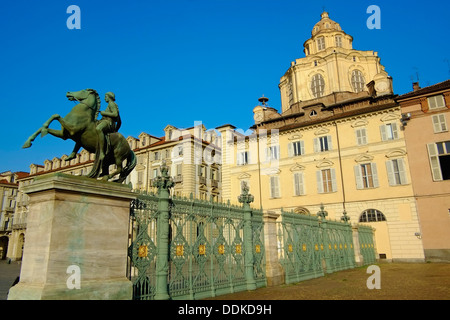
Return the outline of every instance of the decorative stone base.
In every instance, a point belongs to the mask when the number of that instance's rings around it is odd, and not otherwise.
[[[132,299],[132,284],[126,277],[128,234],[130,202],[135,197],[129,186],[110,182],[98,181],[90,178],[54,173],[36,178],[32,184],[24,188],[24,192],[30,196],[30,203],[20,282],[10,289],[8,300],[24,299]]]

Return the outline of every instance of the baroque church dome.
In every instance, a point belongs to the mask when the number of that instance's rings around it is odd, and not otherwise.
[[[321,15],[321,20],[315,24],[311,32],[312,36],[314,36],[321,32],[338,31],[342,31],[341,27],[340,27],[339,23],[336,22],[330,19],[329,16],[328,12],[324,11]]]

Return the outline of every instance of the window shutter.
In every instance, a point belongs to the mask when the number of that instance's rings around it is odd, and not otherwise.
[[[389,161],[386,161],[386,165],[388,177],[389,184],[390,186],[394,186],[396,185],[395,180],[393,169],[393,165],[391,160],[387,160]]]
[[[279,177],[277,176],[272,176],[273,177],[270,177],[271,198],[275,198],[279,197],[279,186],[278,181]]]
[[[361,189],[365,188],[363,186],[362,176],[361,167],[360,165],[355,165],[354,168],[355,177],[356,181],[356,187],[357,189]]]
[[[288,156],[291,157],[294,155],[294,150],[293,152],[294,146],[292,142],[290,143],[288,143]]]
[[[375,188],[380,186],[379,185],[378,176],[376,163],[371,163],[372,175],[373,181],[373,185]]]
[[[304,145],[304,141],[302,141],[304,140],[300,141],[300,148],[301,154],[302,156],[305,152]]]
[[[355,132],[356,137],[356,141],[357,145],[361,145],[362,144],[361,137],[361,131],[362,131],[361,129],[357,129]]]
[[[404,159],[397,159],[398,166],[399,170],[400,180],[400,184],[407,184],[408,182],[407,176],[405,163]]]
[[[330,171],[331,171],[332,187],[332,192],[336,192],[337,190],[337,184],[336,177],[336,173],[334,168],[331,168]]]
[[[391,123],[391,124],[393,139],[398,139],[399,137],[398,132],[398,128],[397,123]]]
[[[439,115],[439,119],[441,130],[441,132],[447,131],[448,130],[445,117],[445,114],[441,114]]]
[[[363,128],[359,130],[360,136],[360,143],[358,144],[363,145],[367,144],[367,137],[366,130],[367,129]]]
[[[427,144],[428,153],[429,157],[432,175],[433,180],[435,181],[439,181],[443,180],[438,156],[438,152],[437,147],[435,143],[429,143],[431,144]]]
[[[303,195],[305,194],[304,189],[303,173],[299,172],[294,174],[294,191],[295,195]]]
[[[242,163],[242,153],[238,152],[240,153],[237,153],[237,157],[236,161],[237,159],[236,163],[237,165],[241,165]]]
[[[380,128],[380,130],[382,141],[386,141],[387,140],[386,127],[385,125],[381,125]]]
[[[322,174],[321,170],[317,171],[316,170],[316,175],[317,185],[318,193],[324,193],[323,185]]]
[[[437,133],[441,132],[441,131],[439,123],[439,119],[438,115],[434,115],[432,116],[432,120],[434,131],[434,133]]]
[[[445,116],[444,114],[440,114],[438,115],[433,115],[432,117],[432,121],[435,134],[436,133],[444,132],[447,131],[447,126]]]
[[[320,145],[319,138],[314,138],[313,142],[314,144],[314,151],[315,153],[320,152]]]
[[[328,148],[328,150],[332,150],[333,149],[332,146],[332,140],[331,136],[326,136]]]

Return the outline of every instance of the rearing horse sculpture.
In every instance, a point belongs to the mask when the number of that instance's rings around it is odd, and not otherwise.
[[[98,135],[96,129],[96,118],[100,109],[100,99],[96,90],[90,89],[87,89],[75,92],[68,92],[66,95],[69,100],[79,102],[63,119],[58,113],[52,116],[34,133],[30,136],[24,144],[22,148],[28,148],[40,133],[42,137],[49,133],[54,136],[65,140],[68,139],[74,140],[76,144],[72,153],[67,159],[69,160],[75,156],[80,147],[82,147],[91,153],[95,153],[96,157],[91,171],[87,176],[93,178],[101,177],[105,180],[108,180],[119,174],[119,178],[113,181],[122,183],[131,172],[136,165],[136,158],[128,143],[122,134],[115,132],[110,134],[110,141],[111,147],[103,159],[99,159],[98,140]],[[61,125],[61,130],[57,130],[49,128],[50,123],[54,120],[58,120]],[[116,169],[113,173],[109,174],[109,166],[115,163]],[[127,160],[125,167],[123,167],[124,160]]]

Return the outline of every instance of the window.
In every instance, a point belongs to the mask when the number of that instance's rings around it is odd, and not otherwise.
[[[280,197],[279,182],[279,177],[277,176],[271,176],[270,179],[270,197],[273,198],[278,198]]]
[[[445,114],[437,114],[439,115],[434,115],[432,116],[432,120],[434,131],[434,133],[439,133],[448,131],[447,125],[446,123]]]
[[[374,209],[367,209],[360,215],[359,222],[375,222],[386,221],[386,217],[385,216],[381,211]]]
[[[248,151],[243,151],[245,152],[239,152],[237,156],[238,156],[237,161],[237,165],[245,165],[249,163],[248,158]]]
[[[441,108],[445,107],[445,103],[443,95],[438,95],[427,98],[429,109],[434,109]]]
[[[386,162],[388,176],[389,186],[403,185],[408,183],[406,173],[404,161],[403,159],[393,159],[395,160],[390,160]]]
[[[367,163],[369,164],[364,164],[356,165],[354,168],[355,175],[356,181],[356,185],[357,189],[362,189],[375,188],[379,186],[378,179],[377,168],[375,163]]]
[[[336,47],[342,47],[342,37],[338,35],[336,35],[335,38],[335,43]]]
[[[353,70],[351,80],[352,86],[355,92],[360,92],[364,90],[365,82],[365,80],[361,71],[359,70]]]
[[[432,143],[427,145],[428,152],[431,168],[433,181],[450,180],[450,141],[446,141],[444,142]]]
[[[319,98],[319,97],[323,96],[325,84],[322,75],[318,74],[317,74],[313,76],[311,83],[311,90],[315,98]]]
[[[324,136],[320,137],[314,138],[314,152],[322,152],[332,150],[332,145],[331,136]]]
[[[305,194],[304,181],[304,177],[303,172],[297,172],[293,174],[294,186],[294,195],[298,196],[303,195]]]
[[[398,132],[398,128],[396,123],[387,123],[389,124],[381,125],[380,128],[381,136],[383,141],[399,139]]]
[[[182,174],[182,164],[177,164],[176,167],[176,172],[177,176],[181,176]]]
[[[288,146],[288,151],[289,157],[295,156],[299,156],[304,154],[304,142],[302,141],[294,141],[296,142],[289,143]]]
[[[337,191],[336,178],[335,169],[331,168],[332,169],[327,169],[316,171],[317,184],[319,193],[326,193],[335,192]]]
[[[279,155],[280,151],[279,152],[279,147],[277,144],[276,146],[272,146],[267,148],[266,151],[266,160],[268,161],[273,160],[277,160],[279,159]]]
[[[365,128],[355,129],[356,141],[357,145],[366,145],[367,143],[367,131]]]
[[[320,37],[317,39],[317,43],[318,51],[324,50],[325,48],[325,39],[324,37]]]
[[[154,160],[159,160],[160,157],[159,152],[154,152]]]

